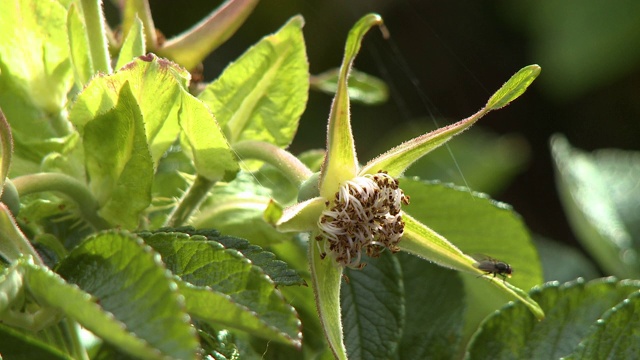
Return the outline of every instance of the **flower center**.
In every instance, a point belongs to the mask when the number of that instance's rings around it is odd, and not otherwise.
[[[409,205],[409,199],[398,186],[398,181],[385,172],[381,171],[373,175],[365,175],[346,182],[341,186],[332,203],[328,201],[318,223],[321,233],[315,239],[319,241],[326,239],[324,250],[320,256],[324,258],[327,253],[332,253],[336,261],[341,265],[359,269],[363,268],[366,264],[361,262],[363,249],[369,257],[379,257],[384,247],[395,253],[400,250],[397,245],[402,236],[405,224],[402,220],[400,212],[402,204]]]

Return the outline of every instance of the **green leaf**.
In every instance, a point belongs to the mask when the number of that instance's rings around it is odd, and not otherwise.
[[[13,328],[0,324],[0,349],[2,349],[2,355],[5,359],[18,360],[43,359],[50,359],[55,360],[59,359],[68,360],[72,360],[72,358],[64,353],[30,334],[21,332]]]
[[[388,87],[381,79],[352,68],[349,79],[348,90],[348,94],[350,99],[355,102],[359,102],[368,105],[377,105],[386,102],[388,98]],[[330,94],[334,94],[338,88],[338,83],[339,69],[332,69],[322,73],[311,77],[310,82],[311,88]]]
[[[181,129],[185,132],[182,146],[193,151],[192,157],[196,164],[198,172],[209,179],[222,178],[229,172],[235,173],[238,167],[230,148],[211,114],[206,106],[190,95],[187,90],[187,84],[190,78],[189,73],[175,64],[150,54],[138,58],[113,75],[97,77],[82,91],[70,112],[70,119],[82,133],[85,124],[96,116],[113,108],[117,102],[119,90],[128,80],[143,117],[147,139],[155,166],[175,140]]]
[[[37,163],[50,151],[61,152],[73,143],[73,130],[61,114],[67,101],[67,94],[73,85],[73,74],[69,57],[66,26],[66,10],[56,1],[18,0],[0,1],[0,19],[3,29],[0,39],[0,106],[12,127],[13,137],[22,159]]]
[[[462,188],[427,182],[423,182],[410,179],[401,179],[400,186],[406,194],[411,197],[411,205],[403,207],[404,211],[443,237],[465,254],[483,254],[510,264],[514,270],[513,278],[509,280],[508,289],[501,279],[494,278],[498,281],[488,281],[489,277],[479,278],[475,275],[463,277],[467,288],[471,284],[481,287],[474,298],[469,299],[470,304],[481,303],[493,297],[487,294],[496,293],[496,287],[502,290],[511,297],[527,297],[520,289],[527,289],[542,282],[542,272],[535,248],[531,242],[529,234],[520,217],[506,204],[493,201],[484,194],[474,193]],[[528,302],[532,310],[542,315],[533,302]],[[409,245],[402,240],[399,244],[401,248]],[[464,265],[466,269],[474,263]],[[493,307],[501,305],[497,303]]]
[[[494,94],[483,108],[471,116],[455,123],[435,130],[410,140],[395,147],[369,162],[360,170],[360,174],[373,174],[382,169],[386,171],[392,176],[397,177],[403,174],[406,169],[423,156],[448,141],[454,136],[467,129],[489,112],[505,106],[522,94],[535,78],[541,69],[536,65],[531,65],[522,69],[517,73]]]
[[[186,90],[182,88],[182,102],[179,114],[179,123],[181,131],[181,145],[188,149],[187,153],[193,160],[197,174],[213,182],[222,179],[232,179],[239,168],[236,159],[214,117],[206,105],[191,95]]]
[[[168,40],[159,48],[155,49],[159,55],[169,58],[190,70],[194,68],[205,59],[206,56],[213,51],[233,35],[251,13],[257,4],[258,0],[228,0],[208,16],[190,29]]]
[[[640,328],[640,292],[635,292],[616,306],[604,313],[602,317],[592,325],[588,333],[575,351],[567,359],[631,359],[640,357],[640,350],[637,345],[640,341],[640,335],[637,329]]]
[[[530,65],[521,69],[515,74],[496,92],[492,96],[487,102],[486,107],[489,110],[496,110],[506,106],[525,92],[525,91],[540,73],[541,69],[538,65]]]
[[[461,339],[462,326],[466,305],[463,283],[458,273],[438,266],[411,255],[400,253],[396,255],[402,270],[404,310],[404,325],[402,329],[402,337],[397,349],[396,359],[453,359]]]
[[[97,116],[85,126],[83,142],[85,154],[87,172],[89,176],[91,189],[101,206],[99,213],[103,218],[115,225],[128,229],[136,228],[141,214],[151,202],[151,189],[153,178],[153,163],[147,144],[142,116],[140,109],[132,93],[129,84],[125,83],[122,88],[116,107],[112,110]]]
[[[219,78],[207,86],[199,96],[216,115],[218,121],[229,141],[233,144],[242,140],[257,140],[269,142],[284,148],[290,144],[297,129],[299,119],[306,105],[309,85],[308,65],[302,31],[303,19],[299,16],[293,18],[276,33],[264,38],[227,67]]]
[[[571,354],[583,337],[588,336],[591,326],[607,311],[640,288],[640,281],[619,281],[609,278],[592,281],[586,284],[581,281],[567,283],[561,286],[556,283],[549,283],[533,291],[531,295],[545,311],[547,317],[542,321],[537,321],[520,302],[507,305],[487,319],[475,335],[468,349],[469,359],[556,359]]]
[[[70,52],[70,59],[72,63],[76,81],[76,85],[81,88],[86,85],[95,73],[89,48],[89,40],[87,36],[87,29],[76,3],[72,3],[69,8],[67,15],[67,28]]]
[[[390,359],[398,349],[404,323],[404,289],[400,264],[397,259],[387,251],[383,253],[381,257],[376,259],[366,259],[367,266],[363,271],[357,270],[345,269],[345,275],[348,280],[343,283],[340,294],[343,328],[346,347],[349,358],[358,359]]]
[[[114,69],[119,69],[136,58],[145,54],[145,45],[144,32],[142,21],[136,15],[119,52],[118,60]]]
[[[86,124],[98,115],[106,112],[117,105],[120,90],[125,83],[129,82],[131,89],[138,104],[144,120],[146,135],[155,165],[167,149],[175,142],[179,129],[177,117],[183,88],[187,85],[190,75],[185,71],[174,64],[152,56],[138,58],[111,76],[96,76],[78,96],[70,111],[69,118],[78,130],[82,133]]]
[[[170,278],[155,252],[146,247],[140,239],[130,234],[112,232],[98,234],[89,238],[71,252],[58,268],[58,272],[69,282],[77,285],[82,291],[60,280],[53,281],[53,274],[39,270],[37,284],[30,279],[29,284],[48,304],[59,308],[102,339],[115,345],[122,351],[141,358],[158,359],[167,357],[179,359],[195,359],[198,345],[195,332],[190,323],[181,297],[177,291],[175,282]]]
[[[276,260],[274,254],[268,251],[263,250],[260,246],[253,245],[247,240],[231,236],[222,235],[218,230],[208,229],[198,229],[189,226],[170,229],[161,229],[150,233],[146,232],[139,233],[139,236],[146,240],[150,236],[157,234],[163,234],[163,236],[178,236],[186,234],[190,236],[197,236],[201,241],[203,236],[207,241],[218,242],[227,249],[237,250],[245,257],[250,260],[252,264],[260,268],[278,286],[282,285],[286,286],[295,285],[305,285],[304,280],[292,269],[284,262],[280,260]]]
[[[299,347],[301,342],[300,322],[295,311],[285,300],[272,282],[259,267],[255,266],[237,251],[226,249],[216,241],[211,241],[201,235],[190,236],[182,233],[165,233],[161,232],[145,237],[145,242],[159,252],[168,269],[175,275],[181,278],[184,283],[179,283],[181,294],[185,295],[187,311],[197,318],[217,324],[236,328],[258,336],[291,344]],[[208,235],[218,239],[214,232]],[[234,241],[228,237],[227,241]],[[253,256],[260,256],[254,252]]]
[[[59,112],[63,108],[66,101],[66,96],[72,84],[72,76],[67,43],[66,18],[66,9],[56,1],[18,0],[9,0],[0,2],[0,21],[3,25],[3,31],[0,41],[0,56],[3,86],[11,81],[26,93],[27,98],[22,100],[28,102],[33,101],[36,106],[51,113]],[[26,121],[34,127],[36,119],[29,119],[19,118],[22,122]],[[14,115],[8,113],[6,107],[2,105],[10,119]]]
[[[153,20],[148,0],[133,0],[124,3],[120,10],[122,19],[121,27],[122,31],[122,37],[126,39],[130,37],[129,33],[132,31],[139,31],[135,28],[139,25],[135,24],[140,21],[141,28],[144,32],[141,42],[142,44],[146,44],[152,53],[157,45],[158,40],[155,26]],[[120,67],[116,67],[117,70]]]
[[[640,248],[640,241],[634,240],[640,238],[640,208],[637,201],[640,191],[637,186],[637,180],[640,176],[640,153],[611,150],[602,150],[592,154],[588,154],[572,147],[564,137],[557,135],[552,138],[551,147],[555,162],[560,197],[571,225],[575,234],[591,255],[607,273],[623,277],[640,277],[640,263],[637,259]]]
[[[331,108],[327,133],[327,150],[320,177],[319,187],[321,196],[328,199],[332,198],[339,185],[344,181],[355,177],[358,165],[351,126],[349,109],[350,105],[348,93],[348,79],[355,58],[359,51],[365,34],[374,26],[383,26],[382,18],[376,14],[368,14],[363,17],[353,26],[348,35],[345,47],[345,51],[339,74],[337,90]]]

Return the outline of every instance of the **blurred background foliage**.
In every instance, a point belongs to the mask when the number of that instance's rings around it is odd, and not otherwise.
[[[640,3],[632,0],[619,1],[613,6],[607,2],[592,0],[558,2],[553,0],[532,1],[442,2],[418,0],[279,0],[261,2],[235,35],[207,58],[204,64],[204,81],[214,80],[227,65],[265,35],[273,32],[295,14],[302,14],[307,22],[304,29],[311,74],[318,74],[340,65],[347,30],[364,14],[375,11],[382,16],[392,36],[387,42],[376,31],[367,36],[355,65],[357,69],[380,78],[388,84],[390,98],[386,103],[374,106],[356,104],[352,105],[352,123],[362,163],[399,141],[438,126],[446,125],[475,113],[509,76],[525,65],[535,63],[542,67],[542,74],[527,93],[510,106],[483,119],[471,132],[450,142],[450,148],[440,149],[409,171],[408,175],[451,182],[489,193],[495,198],[513,205],[534,233],[549,240],[540,240],[543,261],[551,265],[559,261],[560,243],[582,250],[570,228],[557,193],[549,144],[552,133],[563,133],[574,147],[589,151],[602,148],[640,149]],[[181,2],[150,0],[155,26],[168,37],[179,33],[199,20],[223,1],[186,0]],[[332,96],[313,90],[291,150],[295,154],[311,148],[323,148],[325,140],[324,131]],[[594,277],[597,272],[579,257],[572,273],[553,273],[554,266],[545,266],[546,279],[568,280],[577,276]],[[115,25],[117,13],[113,4],[106,3],[106,13]]]

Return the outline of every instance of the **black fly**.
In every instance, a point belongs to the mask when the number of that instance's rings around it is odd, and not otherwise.
[[[478,269],[486,272],[486,274],[479,276],[483,276],[493,274],[493,278],[498,275],[502,277],[504,282],[507,277],[511,277],[513,271],[512,267],[508,264],[504,262],[484,255],[475,256],[473,257],[478,261],[472,265]]]

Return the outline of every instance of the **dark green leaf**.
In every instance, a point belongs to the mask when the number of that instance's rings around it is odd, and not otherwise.
[[[381,80],[371,75],[352,69],[349,79],[348,88],[348,94],[350,99],[355,102],[363,103],[369,105],[376,105],[386,102],[388,98],[388,86]],[[311,88],[333,95],[336,91],[338,87],[338,79],[339,69],[333,69],[311,77]]]
[[[303,21],[302,17],[294,17],[276,33],[264,38],[227,67],[219,78],[208,86],[199,96],[216,115],[218,121],[228,139],[232,144],[244,140],[261,140],[283,147],[290,144],[298,126],[298,122],[307,102],[309,82],[308,65],[302,31]]]
[[[226,249],[217,241],[209,241],[205,236],[199,235],[190,236],[186,234],[177,232],[170,233],[159,232],[154,234],[144,235],[146,243],[160,253],[169,270],[182,279],[179,283],[181,293],[185,298],[188,312],[198,318],[217,324],[222,324],[228,327],[236,327],[255,335],[300,346],[300,322],[295,311],[285,300],[272,282],[259,267],[255,266],[236,250]],[[247,248],[255,256],[260,255]]]
[[[104,340],[118,346],[121,350],[136,356],[146,358],[159,358],[192,359],[196,357],[197,342],[195,332],[183,307],[183,302],[176,288],[175,282],[171,280],[156,253],[147,248],[140,239],[125,233],[102,233],[88,239],[72,251],[59,267],[58,272],[70,282],[81,288],[85,293],[59,280],[59,292],[52,292],[49,278],[42,277],[36,288],[40,291],[39,295],[46,298],[48,303],[54,306],[63,307],[63,311]],[[69,297],[75,292],[75,297]]]
[[[615,307],[607,311],[600,320],[593,324],[588,334],[583,340],[576,351],[566,359],[636,359],[640,357],[640,347],[637,346],[640,342],[640,319],[640,292],[635,292]]]
[[[397,350],[404,323],[404,287],[401,279],[402,273],[398,260],[388,252],[384,252],[380,258],[366,260],[367,266],[363,271],[346,269],[344,273],[346,277],[341,287],[340,294],[344,339],[349,358],[360,359],[390,359]]]
[[[21,360],[44,359],[49,359],[53,360],[62,359],[71,360],[72,358],[50,345],[43,342],[39,339],[29,334],[21,332],[7,326],[0,324],[0,355],[7,360]]]
[[[129,83],[125,83],[119,93],[118,103],[115,108],[103,114],[97,116],[85,125],[83,141],[85,153],[87,171],[89,176],[91,189],[101,206],[99,212],[102,217],[114,225],[128,229],[136,228],[141,214],[151,202],[151,189],[154,171],[152,158],[148,148],[144,125],[140,109],[132,93]]]
[[[514,269],[513,277],[507,281],[522,289],[529,289],[533,286],[542,282],[542,271],[535,248],[531,242],[529,234],[522,220],[509,205],[497,202],[482,194],[471,192],[463,188],[432,182],[423,182],[410,179],[400,179],[400,186],[411,199],[411,204],[402,209],[443,236],[467,254],[483,254],[509,263]],[[469,338],[481,320],[510,299],[489,282],[474,276],[464,275],[462,278],[465,284],[468,308],[465,321],[465,338]]]
[[[537,289],[531,295],[545,311],[547,317],[542,321],[538,322],[521,303],[513,303],[506,306],[487,319],[475,335],[469,349],[469,359],[555,359],[571,354],[583,338],[589,334],[591,325],[610,309],[640,288],[640,281],[617,281],[611,278],[592,281],[586,284],[582,281],[567,283],[561,286],[554,282]]]
[[[522,289],[528,289],[542,282],[542,271],[535,248],[532,243],[527,229],[521,218],[509,205],[492,200],[484,194],[471,192],[464,188],[432,182],[417,181],[412,179],[400,179],[400,186],[411,199],[411,204],[402,209],[443,236],[467,254],[483,254],[510,264],[514,270],[513,278],[508,282]],[[469,280],[475,282],[483,282],[470,275]]]
[[[592,155],[573,148],[564,137],[557,135],[552,138],[551,147],[555,162],[560,196],[571,225],[577,237],[602,268],[608,273],[623,277],[640,277],[640,264],[637,260],[640,247],[640,205],[637,200],[640,196],[640,189],[637,185],[637,180],[640,176],[640,153],[611,150],[597,152]]]
[[[139,234],[144,240],[155,234],[165,234],[169,236],[180,236],[180,234],[186,234],[190,236],[197,236],[200,241],[202,236],[209,241],[218,242],[227,249],[231,249],[236,250],[252,262],[252,264],[261,268],[270,278],[276,285],[305,285],[304,280],[299,276],[295,270],[290,268],[286,263],[280,260],[276,260],[274,254],[264,250],[259,246],[253,245],[246,240],[235,237],[222,235],[219,231],[211,229],[196,229],[192,227],[181,227],[172,229],[161,229],[153,233],[141,233]]]
[[[397,350],[396,358],[405,360],[420,359],[454,359],[461,338],[463,321],[466,305],[463,285],[459,273],[435,265],[411,255],[401,253],[397,255],[399,261],[401,265],[404,285],[405,319],[401,340]]]

